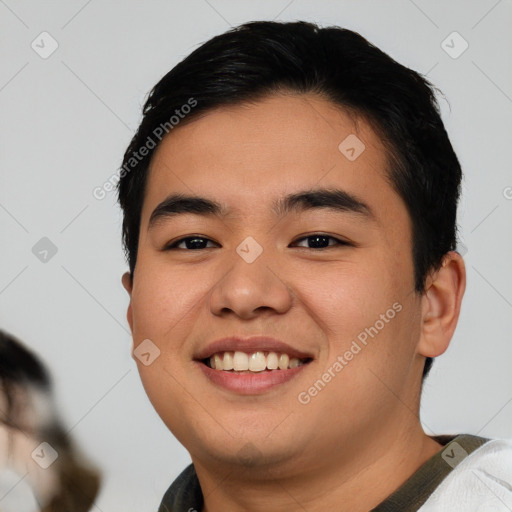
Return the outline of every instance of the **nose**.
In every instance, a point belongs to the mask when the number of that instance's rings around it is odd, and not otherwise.
[[[260,315],[262,311],[282,314],[291,308],[293,301],[293,295],[289,287],[285,282],[283,273],[280,272],[280,268],[276,259],[270,260],[264,252],[253,261],[244,258],[235,253],[231,270],[213,287],[210,297],[210,309],[213,315],[221,316],[232,313],[243,319],[250,319]]]

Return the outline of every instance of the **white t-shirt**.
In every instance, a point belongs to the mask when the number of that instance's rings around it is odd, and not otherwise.
[[[463,448],[459,446],[455,446],[456,440],[448,443],[443,451],[443,460],[450,462],[449,456],[458,463],[443,480],[423,505],[418,510],[424,512],[512,512],[512,439],[492,439],[467,455],[462,452]]]

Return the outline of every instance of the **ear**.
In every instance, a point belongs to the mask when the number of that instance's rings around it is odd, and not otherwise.
[[[127,271],[123,274],[122,279],[123,288],[124,287],[128,293],[130,297],[130,301],[127,312],[127,320],[131,330],[133,333],[133,317],[132,310],[131,299],[133,284],[132,278],[130,272]]]
[[[437,357],[446,351],[455,330],[459,317],[462,299],[465,291],[466,283],[466,274],[464,260],[456,251],[450,251],[444,257],[442,267],[436,272],[429,276],[426,283],[426,290],[422,297],[422,315],[420,340],[417,349],[418,353],[426,357]]]

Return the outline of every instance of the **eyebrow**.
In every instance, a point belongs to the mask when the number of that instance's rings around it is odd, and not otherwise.
[[[278,217],[282,217],[291,213],[299,213],[319,209],[326,209],[336,213],[342,212],[356,214],[367,220],[376,221],[376,215],[370,206],[354,195],[341,189],[331,189],[321,188],[302,191],[290,194],[275,201],[272,205],[272,212]],[[148,223],[148,230],[167,219],[185,214],[193,214],[208,217],[224,217],[229,213],[229,209],[217,201],[204,197],[176,194],[171,194],[153,210]]]

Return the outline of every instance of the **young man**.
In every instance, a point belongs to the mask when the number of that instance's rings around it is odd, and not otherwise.
[[[456,249],[456,215],[462,171],[444,128],[431,85],[418,74],[398,64],[359,35],[337,27],[321,28],[309,23],[252,22],[211,39],[170,71],[154,88],[144,108],[144,117],[124,156],[118,189],[124,215],[123,236],[130,269],[121,279],[130,296],[127,318],[133,334],[135,358],[147,396],[166,425],[189,452],[193,463],[173,483],[162,500],[160,511],[365,511],[500,510],[512,506],[512,442],[467,435],[426,436],[418,417],[422,382],[435,358],[446,350],[456,327],[466,282],[464,261]]]

